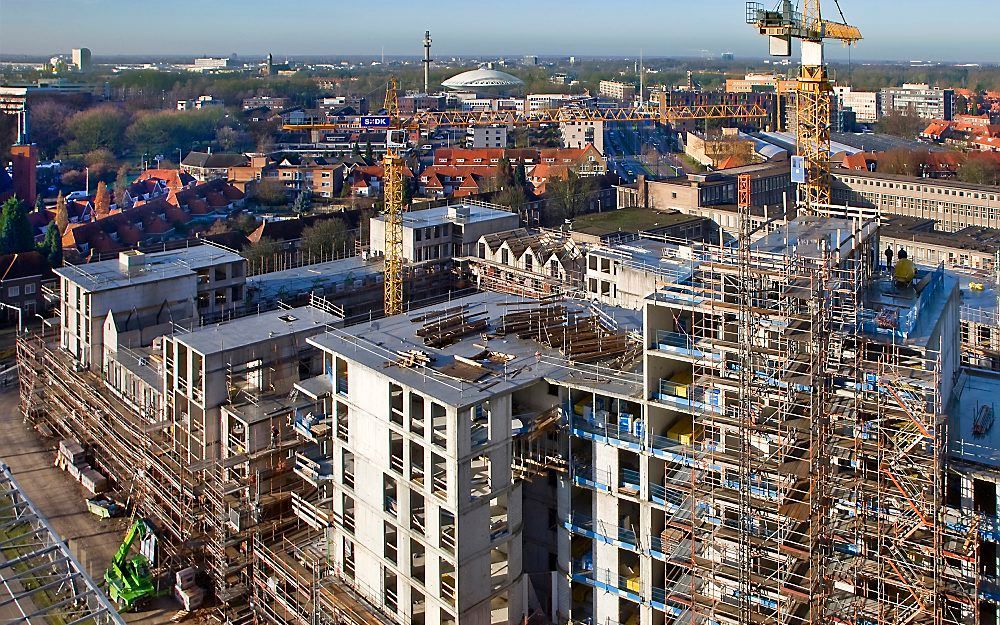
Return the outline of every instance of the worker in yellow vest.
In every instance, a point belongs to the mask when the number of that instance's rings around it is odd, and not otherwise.
[[[916,271],[913,262],[908,258],[905,250],[900,249],[898,252],[898,260],[894,269],[894,276],[895,282],[898,287],[909,287],[915,276]]]

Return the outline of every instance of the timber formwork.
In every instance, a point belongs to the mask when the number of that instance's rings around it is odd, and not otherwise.
[[[875,334],[862,320],[865,290],[871,279],[874,238],[859,224],[850,254],[828,249],[765,251],[748,243],[735,248],[704,248],[692,281],[682,289],[691,307],[691,342],[703,356],[691,365],[691,383],[685,392],[691,405],[693,441],[686,461],[667,464],[664,485],[674,503],[660,539],[666,558],[666,622],[807,624],[814,623],[943,625],[971,620],[976,610],[976,523],[952,516],[944,507],[945,434],[940,353],[932,346],[904,345],[890,334]]]

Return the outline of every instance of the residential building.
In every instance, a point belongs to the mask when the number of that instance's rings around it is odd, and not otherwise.
[[[797,87],[797,81],[775,74],[747,74],[743,79],[726,79],[726,92],[733,93],[775,92],[782,95],[794,92]]]
[[[223,100],[215,98],[210,95],[202,95],[197,98],[192,100],[177,100],[177,111],[194,110],[199,110],[217,107],[224,107],[225,104]]]
[[[692,273],[692,247],[669,242],[659,237],[634,235],[621,241],[587,246],[586,253],[585,297],[605,305],[640,310],[644,307],[646,298],[657,290],[657,285],[663,282],[666,275],[670,280],[683,281]]]
[[[519,226],[519,216],[498,206],[480,203],[464,203],[425,209],[408,211],[403,214],[403,257],[406,262],[414,263],[475,255],[478,242],[483,235],[514,229]],[[373,254],[381,255],[385,253],[385,217],[381,215],[370,219],[370,249]]]
[[[230,168],[244,166],[248,159],[245,155],[232,153],[214,153],[210,150],[206,152],[191,151],[185,156],[180,165],[180,169],[197,180],[203,182],[216,179],[226,179]]]
[[[417,191],[422,197],[437,198],[461,198],[487,192],[494,188],[494,181],[498,173],[495,164],[492,168],[472,165],[453,166],[449,165],[433,165],[424,169],[417,178]]]
[[[475,278],[480,289],[536,297],[548,297],[554,294],[578,292],[583,284],[584,260],[583,251],[567,233],[558,231],[517,229],[487,234],[479,239],[475,256],[464,259],[468,270]]]
[[[77,48],[72,50],[71,55],[72,63],[78,72],[85,73],[92,71],[92,56],[90,48]]]
[[[271,111],[282,111],[289,106],[289,99],[286,97],[270,96],[256,96],[243,99],[241,108],[245,111],[261,108],[265,108]]]
[[[559,123],[564,148],[581,148],[589,144],[593,145],[600,153],[605,154],[605,123],[601,121],[573,121]]]
[[[220,58],[204,57],[202,58],[195,58],[193,64],[189,69],[196,72],[205,72],[234,69],[236,66],[235,62],[229,58]]]
[[[556,511],[556,481],[545,474],[564,469],[565,459],[545,457],[557,448],[559,408],[568,398],[557,381],[577,373],[551,338],[544,342],[522,337],[514,325],[522,315],[525,335],[534,335],[534,315],[573,316],[576,321],[608,341],[623,344],[625,334],[603,328],[589,306],[568,304],[573,312],[561,315],[555,305],[550,311],[530,301],[499,294],[484,294],[452,301],[447,309],[463,328],[447,336],[436,330],[440,314],[419,311],[320,335],[308,341],[322,351],[332,378],[323,379],[324,414],[334,414],[337,433],[328,449],[317,449],[321,463],[337,467],[321,488],[317,513],[342,519],[327,532],[337,583],[352,589],[392,622],[422,621],[428,625],[475,622],[512,625],[523,622],[534,609],[566,618],[559,561],[565,557]],[[592,390],[606,383],[618,384],[595,367],[592,375],[580,375],[577,384]],[[396,353],[427,353],[427,365],[408,366]],[[391,335],[393,344],[382,347],[376,343]],[[602,354],[590,354],[595,361],[607,360]],[[438,345],[432,356],[427,346]]]
[[[447,95],[420,94],[401,96],[398,101],[401,113],[411,114],[420,110],[435,111],[444,111],[447,105]]]
[[[73,260],[95,259],[127,249],[164,241],[174,236],[178,228],[196,222],[211,222],[228,215],[244,204],[244,193],[220,178],[206,183],[186,186],[178,190],[169,190],[166,195],[138,202],[133,206],[114,206],[109,214],[98,218],[93,211],[92,200],[66,203],[70,214],[70,223],[62,238],[64,253]],[[36,223],[36,229],[54,218],[54,209],[48,209]]]
[[[342,162],[322,157],[310,157],[293,154],[280,155],[276,158],[261,154],[251,154],[248,164],[229,168],[227,177],[234,185],[245,189],[262,180],[277,180],[286,188],[291,197],[307,190],[316,198],[333,198],[339,195],[343,187],[346,169]]]
[[[145,345],[155,337],[170,332],[173,324],[198,319],[199,315],[213,315],[241,309],[244,302],[245,258],[209,244],[176,251],[145,254],[135,251],[121,253],[117,259],[63,267],[54,270],[60,280],[61,304],[60,347],[68,352],[83,367],[104,362],[105,328],[115,328],[119,344],[127,345],[122,335],[128,332],[137,345]]]
[[[951,120],[954,113],[954,104],[955,98],[953,89],[930,88],[928,84],[905,84],[900,88],[886,88],[881,90],[881,108],[880,115],[884,117],[893,112],[909,112],[926,119],[934,119]]]
[[[878,121],[881,111],[881,92],[865,92],[855,91],[849,86],[833,86],[838,102],[838,108],[842,110],[849,109],[855,113],[857,123],[873,124]]]
[[[0,302],[21,309],[22,322],[26,322],[33,314],[42,312],[45,308],[45,301],[41,290],[42,283],[53,279],[53,274],[46,258],[36,251],[25,252],[0,256]],[[9,309],[0,313],[6,316]]]
[[[603,80],[599,84],[599,92],[601,96],[612,99],[629,102],[635,100],[636,88],[633,84],[619,81]]]
[[[494,148],[505,148],[508,143],[508,127],[505,125],[491,125],[487,126],[479,125],[470,125],[467,131],[466,146],[471,149]]]

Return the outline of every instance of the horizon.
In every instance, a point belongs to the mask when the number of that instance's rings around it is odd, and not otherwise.
[[[0,56],[52,56],[80,46],[90,48],[96,57],[229,55],[254,56],[272,52],[281,57],[380,57],[383,47],[387,57],[419,57],[423,31],[430,29],[434,44],[431,54],[441,58],[519,56],[601,58],[637,58],[641,48],[650,59],[718,57],[724,51],[746,60],[766,59],[767,41],[744,23],[744,2],[732,0],[690,6],[677,0],[637,6],[634,11],[616,12],[596,0],[578,0],[571,9],[516,0],[491,17],[488,30],[467,25],[482,9],[454,0],[440,0],[418,11],[400,0],[385,0],[374,19],[366,8],[340,10],[343,20],[335,27],[322,17],[330,12],[329,5],[315,0],[297,0],[278,10],[261,0],[220,0],[210,3],[177,0],[171,13],[158,13],[156,37],[150,38],[146,29],[134,27],[135,5],[125,0],[36,0],[28,4],[19,0],[0,0]],[[851,53],[837,45],[826,46],[829,61],[873,62],[1000,63],[1000,41],[993,36],[992,26],[1000,21],[1000,3],[989,0],[965,0],[961,11],[941,12],[938,4],[927,0],[908,0],[905,9],[885,10],[891,0],[860,2],[843,3],[847,21],[857,25],[866,37]],[[75,18],[53,23],[52,15],[64,9]],[[302,21],[301,14],[312,10],[318,19]],[[828,5],[826,18],[840,18]],[[688,28],[689,23],[707,24],[705,29]],[[249,40],[258,52],[245,50]],[[198,21],[187,19],[196,12]],[[978,15],[970,23],[970,12]],[[218,24],[228,25],[221,33]]]

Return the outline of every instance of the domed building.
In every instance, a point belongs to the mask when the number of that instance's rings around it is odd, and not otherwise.
[[[519,89],[524,85],[522,80],[510,74],[492,69],[480,68],[461,73],[446,80],[441,85],[452,91],[501,92]]]

